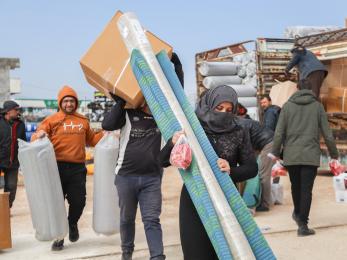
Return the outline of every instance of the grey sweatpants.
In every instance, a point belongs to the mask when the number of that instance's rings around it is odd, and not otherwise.
[[[273,144],[273,142],[271,142],[264,146],[264,147],[260,153],[259,156],[259,175],[262,187],[261,204],[262,205],[266,207],[270,207],[272,205],[271,186],[271,171],[274,164],[274,162],[266,154],[271,153]]]

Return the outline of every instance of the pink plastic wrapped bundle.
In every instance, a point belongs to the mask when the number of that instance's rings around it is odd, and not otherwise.
[[[271,175],[273,178],[276,177],[281,176],[285,176],[287,175],[287,171],[286,169],[282,164],[280,160],[277,160],[275,164],[274,164],[272,168]]]
[[[186,135],[181,135],[177,141],[173,149],[172,150],[170,157],[170,164],[174,166],[182,169],[186,169],[190,166],[192,159],[192,151],[190,146],[185,136]]]
[[[331,171],[335,176],[339,175],[347,170],[347,167],[341,164],[338,160],[334,159],[329,162],[329,166]]]

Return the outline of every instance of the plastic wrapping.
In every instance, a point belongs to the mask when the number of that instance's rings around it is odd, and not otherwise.
[[[258,107],[247,107],[247,111],[248,109],[247,114],[254,120],[259,121],[259,114]]]
[[[251,77],[251,78],[255,76],[256,74],[256,64],[252,62],[253,63],[249,63],[246,68],[246,73],[247,77]]]
[[[287,38],[293,38],[298,37],[296,36],[302,37],[314,34],[322,33],[326,32],[340,29],[340,27],[334,26],[292,26],[285,28],[284,37]]]
[[[239,70],[239,65],[233,62],[209,62],[205,61],[200,64],[199,69],[200,74],[204,76],[218,76],[237,75]]]
[[[120,212],[118,202],[118,195],[116,187],[114,183],[115,171],[119,150],[119,138],[115,132],[109,132],[101,139],[95,147],[94,154],[94,170],[93,205],[93,229],[96,233],[106,235],[111,235],[119,232],[120,224]]]
[[[239,84],[235,84],[233,85],[227,85],[232,88],[236,91],[236,92],[239,98],[242,97],[255,97],[257,92],[257,90],[253,87],[246,85]],[[243,106],[243,104],[241,101],[240,104],[241,102]]]
[[[273,203],[278,205],[279,204],[283,204],[283,185],[280,183],[272,183],[271,185],[271,189],[272,201]]]
[[[134,49],[138,49],[142,53],[162,91],[170,104],[173,112],[179,123],[185,130],[186,135],[189,140],[196,160],[197,160],[202,178],[203,178],[217,214],[220,223],[223,228],[224,234],[232,252],[236,259],[256,259],[244,234],[222,191],[210,166],[187,119],[168,82],[152,50],[150,45],[143,32],[143,30],[135,15],[131,13],[125,13],[120,19],[118,23],[119,29],[130,52]],[[242,81],[240,80],[236,85]]]
[[[281,176],[285,176],[287,175],[287,171],[286,168],[285,168],[280,160],[277,160],[275,164],[273,166],[271,171],[271,175],[273,178]]]
[[[256,76],[250,77],[246,76],[242,81],[242,85],[243,84],[253,87],[253,88],[257,88],[258,84],[257,82],[257,78]]]
[[[333,159],[329,162],[329,166],[332,174],[336,176],[346,171],[347,169],[347,167],[341,164],[338,160],[334,159]]]
[[[36,231],[35,237],[41,241],[45,241],[64,238],[68,231],[68,223],[63,194],[55,155],[53,146],[47,137],[37,140],[31,143],[18,139],[19,150],[18,157],[24,177],[25,190],[26,190],[33,226]]]
[[[256,107],[257,105],[257,98],[255,97],[239,97],[238,100],[238,102],[242,104],[242,105],[248,109],[248,107]]]
[[[340,202],[347,203],[347,173],[343,173],[341,174],[333,177],[333,186],[334,186],[336,202]]]
[[[181,135],[174,146],[171,152],[170,159],[170,163],[171,165],[182,169],[186,169],[190,166],[192,159],[192,152],[186,137],[184,136],[186,135]]]
[[[218,86],[223,85],[227,85],[240,84],[242,83],[242,79],[238,76],[207,76],[209,77],[205,77],[203,81],[203,85],[208,89]]]

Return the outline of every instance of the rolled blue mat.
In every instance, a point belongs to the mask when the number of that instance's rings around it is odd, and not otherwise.
[[[195,134],[203,150],[205,155],[208,160],[215,175],[228,201],[231,208],[239,222],[248,240],[254,254],[257,259],[276,259],[272,251],[257,225],[232,181],[230,177],[220,171],[217,162],[218,157],[199,122],[191,105],[185,95],[183,89],[170,61],[166,53],[163,51],[156,56],[165,75],[171,86]]]
[[[204,226],[219,258],[220,259],[233,259],[227,242],[210,198],[194,157],[192,163],[188,170],[180,170],[181,175]],[[131,65],[136,78],[153,115],[160,129],[165,140],[167,140],[177,131],[181,129],[181,128],[170,107],[146,61],[138,50],[133,50],[131,57]]]

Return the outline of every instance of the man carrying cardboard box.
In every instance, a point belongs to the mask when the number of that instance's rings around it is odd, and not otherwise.
[[[122,253],[122,260],[131,260],[134,249],[135,227],[135,221],[137,208],[139,203],[150,254],[150,259],[155,260],[165,260],[160,219],[162,200],[161,186],[163,170],[159,162],[161,142],[161,134],[153,117],[147,105],[136,109],[125,109],[126,101],[114,94],[110,93],[116,103],[105,117],[102,123],[103,130],[111,131],[121,129],[120,146],[120,150],[116,168],[116,174],[115,183],[118,192],[120,211],[120,230]],[[174,63],[176,72],[183,86],[183,73],[182,66],[177,55],[173,54],[171,61]]]

